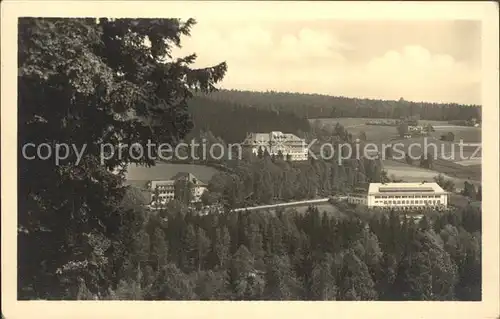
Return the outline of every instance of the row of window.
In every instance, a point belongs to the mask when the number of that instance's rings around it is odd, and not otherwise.
[[[416,208],[417,207],[405,206],[383,206],[379,208],[386,209],[390,209],[407,210],[412,210]],[[440,209],[439,207],[435,207],[435,209]]]
[[[174,188],[174,186],[157,186],[156,189],[160,190],[164,190],[169,189],[169,190]]]
[[[174,192],[173,190],[163,191],[159,190],[160,192],[160,194],[165,194],[169,195],[172,194],[173,196]]]
[[[365,200],[360,198],[350,198],[349,201],[355,203],[353,202],[358,203],[365,202]]]
[[[403,198],[440,198],[440,195],[403,195],[399,196],[399,195],[397,196],[375,196],[375,199],[386,199]]]
[[[305,150],[293,151],[288,151],[282,152],[284,156],[285,155],[290,155],[294,156],[295,155],[299,156],[303,156],[303,155],[308,153],[308,151],[306,148]],[[276,156],[279,152],[274,152]],[[258,152],[258,151],[259,150],[255,151]]]
[[[160,199],[169,198],[174,198],[174,194],[160,194],[159,197]],[[155,198],[154,194],[153,197],[152,195],[153,199]]]
[[[376,204],[392,205],[395,204],[412,205],[417,204],[436,205],[440,204],[440,201],[436,200],[390,200],[388,201],[375,201]]]

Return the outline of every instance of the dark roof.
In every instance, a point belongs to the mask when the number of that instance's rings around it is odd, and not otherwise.
[[[380,187],[379,190],[379,192],[383,193],[384,192],[434,192],[434,189],[430,187],[425,187],[413,188],[403,187],[399,188],[395,187]]]
[[[173,175],[172,180],[177,180],[181,179],[188,180],[198,185],[204,185],[206,184],[197,178],[197,177],[190,173],[186,172],[178,172],[174,177]]]

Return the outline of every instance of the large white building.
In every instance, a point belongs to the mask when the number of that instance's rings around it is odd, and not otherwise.
[[[191,182],[192,186],[192,195],[191,202],[193,203],[200,202],[203,194],[207,189],[207,184],[203,182],[190,173],[182,172],[177,174],[168,180],[153,180],[148,182],[147,186],[151,192],[151,201],[153,205],[158,204],[162,205],[174,199],[175,199],[175,185],[176,181],[183,180],[187,182]]]
[[[426,182],[422,183],[371,183],[366,194],[349,194],[348,203],[359,204],[363,204],[373,208],[395,208],[403,210],[428,207],[437,208],[445,208],[448,204],[448,192],[444,191],[437,183],[431,182],[429,183]]]
[[[260,148],[263,152],[267,151],[271,156],[273,155],[277,156],[281,153],[286,158],[288,158],[293,161],[304,161],[308,159],[308,146],[305,140],[300,138],[293,134],[280,132],[281,131],[273,131],[269,133],[249,133],[241,145],[243,147],[249,148],[254,155],[258,155]]]

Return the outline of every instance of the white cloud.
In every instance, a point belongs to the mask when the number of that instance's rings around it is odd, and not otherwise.
[[[257,25],[250,25],[226,31],[221,31],[199,24],[192,29],[191,37],[183,39],[183,50],[174,50],[178,56],[192,52],[197,52],[199,56],[198,65],[217,63],[222,60],[236,63],[243,60],[245,65],[267,64],[271,62],[278,63],[282,60],[289,62],[300,63],[307,59],[324,58],[330,58],[340,61],[344,59],[338,50],[349,48],[347,44],[341,42],[329,33],[319,32],[306,28],[301,29],[297,34],[288,33],[282,36],[273,38],[273,33]]]
[[[480,70],[475,70],[460,62],[456,61],[452,56],[444,54],[432,54],[426,49],[417,45],[406,46],[401,51],[389,51],[382,56],[373,58],[365,67],[358,71],[358,77],[360,84],[366,88],[366,92],[372,95],[379,95],[386,98],[396,98],[400,96],[410,100],[456,101],[457,97],[465,92],[457,92],[465,87],[476,87],[480,80]],[[474,103],[477,99],[477,95],[473,94],[469,97],[461,96],[464,103]]]
[[[474,69],[446,54],[435,54],[417,44],[399,48],[394,48],[365,62],[348,60],[350,51],[357,49],[341,41],[331,32],[303,28],[296,32],[283,32],[279,35],[258,24],[229,28],[218,28],[201,23],[193,28],[192,37],[183,39],[183,50],[177,50],[177,54],[183,55],[195,52],[199,56],[195,67],[203,67],[224,61],[228,62],[228,72],[222,84],[226,88],[261,90],[295,91],[361,97],[392,99],[403,97],[408,100],[447,102],[478,103],[480,92],[480,70]]]
[[[314,31],[308,28],[302,28],[297,35],[289,34],[282,37],[281,40],[274,53],[274,58],[296,61],[303,59],[313,59],[318,58],[327,59],[329,58],[336,61],[343,61],[344,57],[340,54],[339,50],[349,47],[347,45],[341,42],[332,35],[327,33]]]

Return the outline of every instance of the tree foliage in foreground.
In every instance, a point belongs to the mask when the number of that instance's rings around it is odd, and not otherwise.
[[[77,166],[74,152],[57,166],[52,160],[26,160],[19,151],[19,298],[63,298],[76,295],[76,283],[83,280],[89,290],[103,290],[118,277],[116,272],[127,259],[132,234],[141,223],[136,214],[120,208],[119,204],[123,195],[122,177],[109,172],[125,163],[154,164],[146,157],[134,159],[127,150],[101,163],[100,146],[106,143],[116,146],[120,143],[146,145],[149,139],[153,143],[174,143],[186,135],[192,127],[187,108],[187,101],[195,91],[210,92],[226,71],[226,63],[202,69],[194,69],[190,67],[196,58],[195,54],[180,58],[172,58],[172,47],[180,46],[182,36],[188,36],[195,20],[161,19],[93,19],[21,18],[19,22],[18,51],[18,111],[19,145],[46,143],[54,148],[57,143],[64,143],[79,150],[85,147],[81,162]]]

